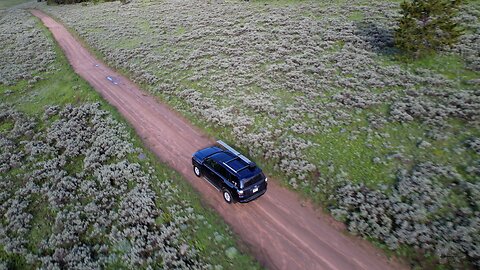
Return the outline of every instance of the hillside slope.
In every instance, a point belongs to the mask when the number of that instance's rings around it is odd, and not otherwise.
[[[458,45],[434,56],[407,64],[395,60],[392,36],[399,13],[398,1],[282,1],[271,3],[267,1],[247,2],[207,1],[139,1],[124,5],[117,3],[55,7],[42,7],[72,28],[109,63],[129,74],[131,78],[181,112],[213,136],[226,138],[229,143],[247,152],[286,185],[332,211],[335,217],[345,222],[351,232],[373,240],[383,247],[411,257],[415,263],[426,267],[446,263],[458,267],[478,265],[479,207],[479,154],[478,150],[480,102],[479,85],[480,26],[478,1],[467,1],[457,18],[466,30]]]
[[[204,208],[196,194],[179,175],[165,165],[158,162],[155,156],[146,149],[127,123],[87,83],[74,73],[64,56],[45,27],[27,11],[20,9],[11,9],[0,15],[0,56],[0,162],[0,269],[47,269],[51,268],[86,269],[178,268],[201,269],[259,269],[258,263],[241,248],[229,229],[217,214]],[[231,257],[217,256],[228,251]]]
[[[100,93],[129,121],[143,140],[157,156],[179,172],[203,195],[204,200],[217,210],[262,264],[270,269],[315,269],[319,267],[323,269],[400,269],[402,265],[393,259],[388,259],[364,240],[346,237],[342,232],[334,229],[327,218],[306,205],[302,205],[301,200],[293,193],[279,186],[271,179],[268,192],[256,201],[245,204],[230,205],[223,202],[223,198],[215,189],[192,173],[191,156],[194,151],[214,143],[185,120],[166,106],[140,90],[136,85],[98,61],[73,38],[64,27],[39,11],[32,11],[36,16],[40,17],[53,34],[66,54],[75,71],[88,81]]]

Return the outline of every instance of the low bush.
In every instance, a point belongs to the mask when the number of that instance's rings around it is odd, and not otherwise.
[[[35,26],[37,22],[34,18],[28,15],[28,11],[18,8],[12,8],[7,12],[0,14],[0,45],[0,59],[3,59],[0,63],[0,84],[9,85],[13,85],[22,79],[27,80],[38,81],[40,78],[36,75],[40,72],[50,71],[55,68],[50,65],[54,60],[56,56],[52,42]]]
[[[2,162],[0,204],[0,242],[6,253],[18,255],[26,259],[26,263],[44,268],[101,268],[118,263],[130,267],[144,267],[157,265],[163,268],[179,268],[202,269],[208,267],[201,262],[196,250],[187,244],[180,235],[180,227],[190,222],[198,216],[188,211],[188,204],[183,205],[173,204],[167,209],[157,208],[157,202],[177,201],[176,189],[167,179],[155,179],[151,171],[145,172],[140,164],[129,162],[128,155],[139,152],[129,142],[129,137],[124,127],[110,117],[108,113],[99,109],[99,104],[88,104],[77,107],[69,106],[63,108],[46,108],[46,130],[38,130],[39,122],[5,106],[1,107],[0,122],[14,121],[14,128],[0,134],[0,140],[3,149],[0,158]],[[171,216],[167,223],[157,223],[158,218],[167,213]],[[158,185],[163,192],[159,195],[153,191],[152,185]]]

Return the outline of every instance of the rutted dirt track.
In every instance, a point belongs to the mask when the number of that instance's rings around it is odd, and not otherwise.
[[[365,240],[345,235],[343,227],[328,216],[316,210],[310,204],[304,204],[296,194],[278,185],[273,181],[269,181],[269,189],[265,195],[248,204],[227,205],[220,194],[205,181],[194,176],[191,167],[191,154],[201,148],[215,143],[182,117],[140,89],[126,78],[115,72],[94,57],[61,25],[40,11],[34,9],[32,13],[39,18],[48,27],[63,50],[75,71],[88,82],[129,121],[146,144],[158,157],[179,172],[203,195],[203,199],[216,210],[249,247],[257,259],[266,267],[272,269],[406,269],[407,267],[396,260],[390,260]]]

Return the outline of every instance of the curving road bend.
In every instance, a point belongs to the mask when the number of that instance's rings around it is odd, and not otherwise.
[[[345,234],[344,227],[327,215],[315,209],[308,203],[304,203],[298,195],[280,186],[274,181],[269,181],[269,189],[265,195],[250,203],[229,205],[224,202],[221,194],[206,182],[193,174],[191,166],[191,154],[202,147],[212,145],[214,142],[182,117],[131,82],[105,65],[86,50],[67,30],[64,26],[38,10],[31,10],[32,14],[39,18],[50,30],[76,72],[93,86],[102,96],[120,112],[135,129],[146,145],[163,161],[179,172],[200,193],[205,201],[218,212],[249,248],[262,265],[270,269],[366,269],[370,270],[407,269],[408,267],[397,259],[390,259],[365,240]]]

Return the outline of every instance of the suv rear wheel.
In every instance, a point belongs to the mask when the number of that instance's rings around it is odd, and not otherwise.
[[[194,165],[193,168],[193,170],[196,176],[199,177],[201,176],[201,172],[199,168],[198,167]]]
[[[223,197],[226,202],[230,204],[231,203],[233,202],[233,198],[231,192],[227,189],[224,188],[222,192],[223,193]]]

